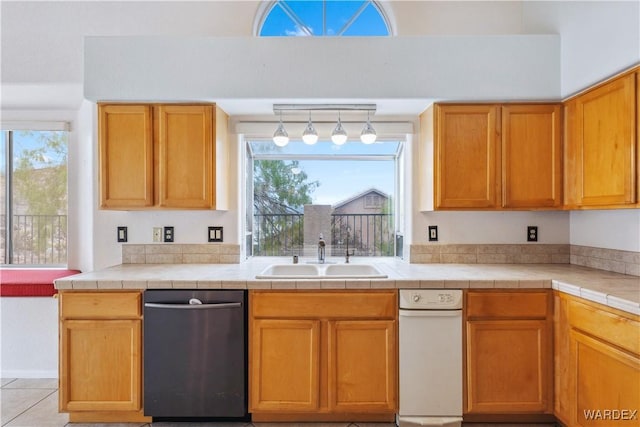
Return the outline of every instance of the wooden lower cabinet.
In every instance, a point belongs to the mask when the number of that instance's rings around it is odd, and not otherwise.
[[[250,391],[253,411],[314,411],[319,409],[320,341],[320,321],[299,319],[295,320],[255,319],[252,324],[251,346],[252,350],[252,374],[255,374]]]
[[[640,427],[640,317],[592,302],[558,293],[555,296],[557,329],[566,340],[557,348],[556,367],[556,415],[561,422],[569,427],[578,426],[590,427],[623,425],[633,427]]]
[[[501,416],[501,421],[518,421],[517,415],[541,415],[540,420],[550,417],[553,412],[553,394],[552,299],[549,291],[519,291],[469,291],[467,296],[465,342],[466,346],[465,370],[466,374],[464,407],[465,419],[471,421],[491,420],[482,416]]]
[[[142,324],[140,292],[61,292],[59,297],[60,327],[60,371],[59,408],[61,412],[69,412],[69,419],[73,422],[149,422],[151,417],[144,417],[142,411]]]
[[[324,291],[318,292],[250,291],[249,350],[249,410],[254,421],[393,421],[397,410],[397,291],[367,292],[344,292]]]
[[[329,343],[328,347],[329,357],[328,382],[329,406],[330,410],[341,412],[380,412],[384,413],[395,412],[397,380],[395,375],[397,362],[396,335],[397,322],[393,320],[352,320],[329,322]]]

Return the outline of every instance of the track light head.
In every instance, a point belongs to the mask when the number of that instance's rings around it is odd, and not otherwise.
[[[304,131],[302,135],[302,139],[304,143],[308,145],[312,145],[316,143],[318,140],[318,134],[313,125],[311,118],[311,114],[309,111],[309,120],[307,126]]]
[[[339,113],[337,122],[336,126],[331,135],[331,139],[333,143],[337,145],[341,145],[345,144],[348,138],[347,132],[345,130],[342,125],[340,117],[340,113]]]

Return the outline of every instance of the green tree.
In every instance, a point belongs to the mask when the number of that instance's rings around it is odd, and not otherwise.
[[[298,160],[287,162],[283,160],[256,160],[254,164],[254,208],[256,213],[264,214],[285,213],[301,213],[304,205],[312,203],[311,195],[320,184],[317,180],[309,182],[307,174],[300,169]]]
[[[20,156],[16,160],[14,168],[14,190],[16,194],[16,199],[24,204],[25,213],[31,215],[45,215],[66,214],[67,210],[67,145],[66,134],[62,132],[21,132],[20,137],[38,139],[38,144],[33,148],[21,150]]]
[[[41,264],[57,264],[66,262],[67,228],[66,218],[67,210],[67,140],[65,132],[16,132],[14,139],[15,147],[21,147],[17,152],[18,156],[14,163],[14,225],[13,229],[14,262]],[[18,214],[25,215],[19,218]]]
[[[299,161],[286,162],[282,160],[256,160],[254,164],[254,201],[255,228],[257,239],[257,247],[254,251],[254,255],[289,255],[300,252],[303,244],[303,205],[312,203],[311,193],[319,186],[319,181],[308,181],[308,176],[299,166]]]

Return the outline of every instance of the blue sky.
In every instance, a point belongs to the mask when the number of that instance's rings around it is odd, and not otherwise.
[[[278,2],[272,9],[264,21],[260,32],[260,36],[306,36],[308,30],[314,35],[336,36],[341,30],[343,36],[387,36],[389,32],[385,23],[375,5],[369,1],[363,0],[353,0],[343,1],[339,0],[325,1],[303,1],[290,0]],[[343,27],[352,20],[348,28]],[[300,24],[304,25],[307,28],[302,28]],[[323,24],[323,15],[326,19]]]
[[[332,205],[370,188],[376,188],[388,194],[393,196],[394,184],[394,161],[388,161],[317,161],[303,160],[300,164],[301,169],[308,174],[310,181],[318,180],[320,184],[312,196],[314,204],[327,204]]]
[[[267,156],[274,159],[294,157],[298,156],[299,166],[307,175],[309,181],[319,181],[320,185],[312,195],[314,203],[332,205],[371,188],[376,188],[393,197],[395,185],[395,162],[393,158],[400,146],[399,141],[379,141],[370,145],[362,144],[357,136],[342,146],[338,146],[327,140],[320,140],[314,145],[306,145],[301,140],[292,139],[286,147],[278,147],[270,140],[249,141],[253,154]],[[351,160],[355,156],[366,156],[370,158],[378,156],[385,156],[389,160]],[[331,160],[312,160],[304,159],[305,156],[323,156]],[[347,156],[349,160],[338,160]]]

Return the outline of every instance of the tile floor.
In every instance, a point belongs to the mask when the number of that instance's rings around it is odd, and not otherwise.
[[[114,424],[97,424],[69,423],[67,414],[58,413],[58,379],[6,379],[2,378],[0,382],[0,426],[5,427],[206,427],[326,427],[395,427],[395,424],[375,423],[323,423],[301,424],[290,423],[286,424],[264,423],[183,423],[155,422],[151,424],[130,423]],[[498,427],[554,427],[554,424],[502,424]],[[499,425],[485,424],[467,424],[467,427],[496,427]]]

